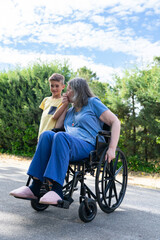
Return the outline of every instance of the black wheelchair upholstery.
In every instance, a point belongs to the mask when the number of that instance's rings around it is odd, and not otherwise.
[[[117,147],[116,153],[116,157],[112,160],[110,164],[105,160],[105,156],[108,146],[110,139],[111,134],[109,126],[104,124],[103,130],[99,132],[96,138],[96,149],[90,152],[89,158],[84,159],[77,162],[70,162],[68,169],[65,179],[65,183],[63,187],[63,191],[64,199],[58,202],[57,207],[64,208],[68,209],[73,201],[73,193],[78,190],[78,183],[80,183],[79,210],[79,216],[81,220],[85,222],[89,222],[93,220],[96,215],[97,211],[97,202],[102,211],[109,213],[113,212],[121,203],[125,195],[127,184],[128,173],[127,172],[127,164],[126,159],[123,152]],[[31,206],[37,211],[42,211],[46,209],[50,205],[41,204],[36,200],[31,200]],[[86,175],[89,174],[95,178],[95,191],[93,192],[85,182]],[[40,197],[44,195],[50,188],[49,184],[46,180],[41,188]],[[26,185],[28,186],[30,182],[31,178],[29,177]],[[61,129],[52,129],[56,132],[61,131]],[[103,142],[99,140],[102,136],[105,141]]]

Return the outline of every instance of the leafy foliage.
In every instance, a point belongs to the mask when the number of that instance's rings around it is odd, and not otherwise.
[[[121,121],[121,135],[119,143],[120,148],[124,151],[127,157],[129,169],[136,171],[160,172],[160,165],[159,161],[160,151],[160,70],[159,57],[157,57],[150,68],[144,70],[140,70],[136,68],[131,71],[124,71],[124,77],[114,76],[115,85],[111,86],[107,83],[99,82],[97,75],[85,66],[74,72],[70,67],[67,61],[62,64],[58,61],[48,64],[40,62],[35,63],[24,69],[17,68],[13,71],[4,72],[0,73],[0,151],[15,154],[30,156],[34,154],[37,142],[37,136],[41,114],[39,106],[44,97],[51,95],[49,88],[48,79],[51,74],[55,72],[63,74],[67,83],[69,79],[77,76],[85,78],[88,82],[90,87],[96,96],[118,116]]]
[[[55,72],[59,73],[64,75],[66,82],[70,79],[72,72],[69,67],[66,61],[63,66],[60,62],[55,62],[50,64],[36,63],[32,66],[30,66],[26,69],[20,69],[18,68],[13,71],[9,71],[8,73],[1,73],[0,76],[0,118],[0,146],[1,152],[9,152],[14,154],[33,155],[37,142],[37,135],[41,113],[39,106],[44,97],[51,95],[49,88],[48,78]]]
[[[134,170],[138,170],[143,171],[145,168],[147,172],[149,168],[155,171],[160,168],[158,168],[156,162],[160,155],[160,148],[158,139],[160,135],[160,72],[160,66],[156,64],[151,68],[147,70],[143,70],[135,69],[131,72],[126,71],[123,78],[117,78],[116,84],[112,92],[110,92],[110,99],[112,99],[112,105],[113,111],[117,112],[122,123],[121,138],[120,144],[124,150],[127,156],[129,164]]]

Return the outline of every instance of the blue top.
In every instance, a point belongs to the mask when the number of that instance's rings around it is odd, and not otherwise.
[[[96,143],[96,136],[98,132],[98,131],[102,130],[103,126],[103,123],[99,118],[104,111],[108,110],[108,108],[96,97],[90,97],[92,98],[88,98],[88,103],[85,107],[84,105],[79,112],[75,112],[75,111],[74,107],[71,107],[67,112],[64,123],[64,127],[66,132],[73,136],[81,139],[90,143],[93,145],[97,144]]]

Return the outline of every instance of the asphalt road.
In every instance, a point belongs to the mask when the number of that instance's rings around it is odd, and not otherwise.
[[[29,201],[17,199],[8,195],[10,191],[25,184],[27,177],[25,173],[26,171],[26,167],[19,165],[12,166],[0,164],[0,181],[1,185],[0,196],[0,240],[28,240],[32,239],[41,240],[84,240],[93,239],[98,240],[102,239],[107,240],[160,240],[160,190],[155,190],[142,188],[135,186],[128,186],[125,197],[120,207],[114,212],[110,214],[106,214],[99,209],[95,218],[91,223],[84,223],[79,219],[78,215],[79,201],[78,203],[79,191],[74,194],[74,201],[68,210],[66,210],[50,206],[49,208],[42,212],[36,212],[30,205]],[[94,178],[89,177],[88,182],[89,186],[94,186]]]

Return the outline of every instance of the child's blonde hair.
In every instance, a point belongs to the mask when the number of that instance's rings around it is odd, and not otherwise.
[[[63,85],[65,80],[65,79],[63,75],[56,73],[52,74],[49,78],[49,81],[55,81],[62,82]]]

